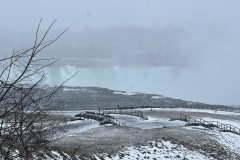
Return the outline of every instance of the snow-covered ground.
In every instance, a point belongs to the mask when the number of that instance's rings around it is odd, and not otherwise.
[[[96,91],[90,89],[84,88],[79,88],[69,87],[65,87],[64,86],[63,91],[76,91],[84,93],[96,93]]]
[[[140,146],[124,147],[122,151],[118,152],[117,154],[111,155],[106,153],[98,154],[93,154],[90,159],[103,160],[101,159],[108,160],[120,160],[118,159],[127,160],[143,159],[162,160],[181,160],[185,159],[194,160],[213,160],[213,158],[207,156],[199,152],[190,150],[186,148],[182,145],[172,143],[171,141],[158,140],[156,141],[152,141],[148,142],[145,146]],[[57,151],[52,151],[51,157],[47,156],[46,158],[51,159],[49,160],[54,159],[63,160],[67,158],[70,159],[72,158],[67,153],[61,152],[61,154]],[[82,160],[87,158],[82,156],[74,155],[74,158],[78,160]]]
[[[219,132],[217,133],[216,134],[216,140],[225,147],[231,152],[232,152],[239,155],[240,153],[240,145],[239,141],[240,139],[240,135],[237,135],[233,133],[225,132]]]
[[[100,122],[88,120],[86,121],[82,121],[78,120],[76,121],[70,121],[63,124],[61,124],[55,128],[54,127],[54,131],[57,131],[54,137],[52,138],[54,139],[58,138],[62,138],[70,136],[73,136],[78,133],[86,131],[91,129],[96,128],[100,126],[99,123]]]
[[[134,92],[131,92],[123,91],[115,91],[112,93],[117,94],[130,95],[134,95],[138,93]]]
[[[87,111],[94,112],[100,112],[97,110],[73,110],[71,111],[51,111],[51,114],[63,115],[70,116],[74,117],[75,115],[80,113],[83,112]]]
[[[209,146],[214,148],[217,142],[219,148],[216,149],[214,155],[223,150],[229,154],[230,159],[237,160],[240,156],[240,144],[239,142],[240,136],[232,133],[225,132],[221,132],[218,130],[212,130],[204,128],[200,126],[184,126],[187,122],[179,121],[169,121],[168,115],[165,116],[165,113],[170,113],[179,116],[179,114],[183,114],[196,116],[200,115],[201,118],[207,121],[217,121],[226,124],[230,124],[236,127],[240,128],[240,113],[235,113],[220,111],[216,112],[212,110],[197,109],[175,108],[146,108],[142,109],[137,109],[149,114],[148,116],[148,120],[144,120],[136,116],[116,114],[112,114],[110,115],[127,124],[127,130],[131,130],[143,132],[147,134],[152,131],[155,127],[155,133],[164,133],[168,136],[172,136],[176,133],[167,133],[169,127],[169,131],[172,129],[177,132],[183,132],[183,135],[179,134],[180,136],[187,135],[184,139],[180,137],[178,140],[188,142],[188,136],[196,140],[196,138],[190,134],[206,137],[209,139]],[[182,145],[173,143],[171,141],[160,139],[156,142],[151,140],[146,141],[146,145],[135,145],[135,143],[125,148],[122,142],[123,147],[122,150],[110,155],[110,154],[102,152],[94,154],[92,158],[101,159],[146,159],[172,159],[176,160],[185,158],[190,159],[195,159],[199,160],[204,159],[214,159],[212,156],[208,157],[209,154],[205,154],[205,150],[191,150],[184,142]],[[119,131],[126,130],[123,128],[117,127],[112,131],[107,129],[109,127],[99,126],[99,122],[83,121],[75,121],[73,122],[67,122],[67,126],[69,126],[70,137],[72,135],[76,137],[80,135],[84,135],[90,133],[92,134],[92,138],[98,137],[99,138],[103,137],[103,139],[110,136],[111,138],[113,133],[116,134],[115,129]],[[76,111],[70,111],[58,112],[64,115],[69,115],[73,116],[83,111],[78,110]],[[94,128],[98,131],[103,131],[105,132],[91,133],[95,131]],[[106,132],[114,132],[109,134],[109,135],[105,137]],[[161,113],[161,114],[150,115],[157,112]],[[157,130],[156,128],[163,128],[164,126],[167,128]],[[199,142],[205,138],[198,138]],[[94,112],[98,112],[96,109]],[[54,114],[58,114],[56,111]],[[212,145],[212,140],[214,141]],[[106,128],[106,130],[102,129]],[[179,113],[184,112],[186,113]]]
[[[99,127],[99,122],[95,121],[87,120],[89,121],[81,121],[80,120],[76,121],[68,122],[64,125],[69,128],[67,132],[67,133],[72,135],[73,134],[86,131],[90,129],[96,128]]]
[[[148,120],[144,120],[136,116],[125,115],[119,114],[111,114],[111,116],[112,116],[124,123],[126,123],[128,127],[133,127],[143,129],[161,128],[165,127],[176,126],[184,126],[186,123],[182,121],[169,121],[169,118],[165,118],[161,117],[155,118],[148,116]],[[156,111],[172,111],[191,112],[197,112],[214,114],[219,115],[219,114],[224,115],[235,115],[240,116],[240,114],[238,113],[233,113],[229,112],[219,111],[216,112],[211,110],[197,109],[176,108],[144,108],[142,109],[138,109],[136,110],[147,111],[151,111],[149,110]],[[209,117],[200,117],[207,121],[216,121],[220,122],[224,124],[230,124],[236,127],[240,128],[240,120],[225,120]],[[59,114],[63,115],[72,116],[74,117],[75,115],[85,111],[98,112],[98,110],[77,110],[73,111],[53,111],[50,113],[55,114]],[[86,123],[87,122],[77,121],[75,122],[67,122],[70,124],[78,123],[81,129],[82,124]],[[82,129],[85,130],[84,127]],[[91,128],[92,127],[88,128],[91,129]]]
[[[202,109],[198,109],[182,108],[138,108],[134,110],[147,111],[151,111],[149,110],[158,111],[174,111],[191,112],[196,112],[209,113],[214,114],[231,115],[235,115],[240,116],[240,113],[228,112],[222,111],[218,111]],[[77,114],[81,113],[82,112],[89,111],[94,112],[98,112],[98,110],[74,110],[70,111],[51,111],[51,114],[58,114],[74,116]]]
[[[119,120],[124,123],[129,127],[133,127],[143,129],[164,128],[162,127],[166,126],[164,127],[177,126],[183,126],[187,123],[183,121],[169,121],[169,119],[165,118],[156,118],[148,117],[148,120],[145,120],[139,117],[135,116],[126,115],[114,114],[109,114],[113,117]]]
[[[206,156],[198,152],[190,150],[181,145],[171,143],[171,141],[166,141],[161,140],[157,141],[153,141],[149,142],[147,146],[131,147],[125,147],[124,150],[112,156],[108,156],[108,154],[96,155],[95,156],[96,159],[99,160],[103,159],[108,160],[117,160],[121,159],[125,160],[138,159],[148,159],[163,160],[167,159],[174,160],[181,160],[185,159],[198,160],[207,160],[205,159],[211,160],[212,158]]]
[[[155,99],[166,98],[164,96],[152,96],[151,98]]]
[[[68,88],[63,88],[63,91],[75,91],[80,89]]]
[[[207,121],[217,121],[224,124],[231,124],[231,125],[236,127],[239,128],[240,128],[240,120],[226,120],[218,119],[210,117],[204,117],[203,119]]]
[[[182,108],[139,108],[136,110],[144,111],[148,111],[152,109],[154,111],[175,111],[190,112],[200,112],[207,113],[216,114],[231,115],[239,115],[240,117],[240,113],[229,112],[223,111],[218,111],[203,109],[198,109]]]
[[[187,126],[189,127],[184,127],[184,128],[192,130],[198,130],[198,129],[202,131],[203,130],[205,130],[203,131],[212,135],[212,139],[214,137],[215,140],[226,150],[232,155],[232,159],[235,160],[237,155],[238,157],[240,154],[240,142],[239,144],[240,135],[238,135],[233,133],[227,132],[223,132],[216,130],[218,129],[214,130],[207,129],[201,126],[193,126],[195,127]]]

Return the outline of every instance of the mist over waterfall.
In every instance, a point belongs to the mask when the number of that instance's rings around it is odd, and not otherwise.
[[[62,66],[54,66],[46,68],[45,71],[47,75],[47,80],[46,78],[45,84],[52,86],[61,84],[64,81],[73,75],[77,72],[79,73],[64,84],[66,86],[84,86],[89,87],[87,86],[101,87],[118,90],[130,92],[158,93],[159,94],[166,93],[167,88],[166,84],[170,82],[171,80],[173,69],[169,67],[145,67],[141,66],[135,67],[122,67],[118,66],[98,67],[77,67],[66,65]]]
[[[77,72],[80,72],[74,77],[65,83],[66,86],[94,86],[130,92],[154,93],[175,98],[213,104],[240,104],[240,91],[239,57],[240,49],[239,45],[240,37],[238,16],[240,3],[236,1],[230,1],[214,0],[210,2],[198,1],[179,2],[161,1],[147,2],[143,1],[129,2],[120,2],[110,1],[107,6],[102,2],[97,1],[93,3],[89,1],[85,2],[76,1],[71,3],[65,2],[60,2],[47,1],[40,4],[47,11],[43,13],[41,7],[31,8],[22,2],[14,2],[10,5],[0,5],[2,14],[10,17],[2,19],[0,29],[0,58],[5,57],[15,49],[29,48],[33,45],[37,24],[43,17],[42,30],[38,33],[42,33],[54,19],[59,19],[48,38],[51,39],[70,26],[68,31],[53,44],[39,54],[39,59],[62,58],[57,63],[44,69],[47,76],[45,83],[51,86],[60,84]],[[12,6],[17,6],[13,14]],[[23,10],[33,14],[24,14]],[[53,4],[60,7],[52,8]],[[40,77],[35,76],[35,81]]]
[[[215,71],[215,68],[202,68],[196,72],[196,68],[165,67],[157,66],[117,66],[95,67],[79,67],[67,65],[63,65],[59,66],[52,66],[45,68],[45,73],[48,75],[44,83],[50,86],[54,86],[60,84],[73,75],[78,72],[78,74],[73,77],[64,84],[64,86],[69,86],[74,87],[78,86],[83,87],[101,87],[115,90],[124,91],[130,94],[132,92],[139,92],[144,93],[157,94],[170,97],[199,102],[215,104],[218,99],[219,104],[229,104],[230,102],[237,103],[237,101],[232,100],[238,95],[232,95],[232,99],[224,100],[224,96],[228,96],[229,92],[222,92],[222,90],[216,82],[223,83],[222,75]],[[204,72],[209,71],[214,78],[206,79],[208,75]],[[225,90],[229,87],[234,87],[231,84],[221,87],[226,89]],[[220,103],[218,97],[222,97],[223,99]],[[235,87],[234,91],[237,92],[238,88]]]

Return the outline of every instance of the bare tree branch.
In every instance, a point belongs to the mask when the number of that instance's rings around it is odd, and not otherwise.
[[[77,73],[70,77],[59,86],[54,88],[50,91],[46,91],[41,87],[46,77],[44,70],[46,68],[57,62],[60,59],[55,59],[51,58],[47,59],[40,59],[36,57],[41,51],[54,43],[68,30],[68,28],[51,40],[46,40],[47,36],[57,20],[53,21],[39,40],[39,32],[42,22],[42,18],[37,27],[33,46],[27,49],[18,50],[14,50],[11,56],[0,59],[0,63],[3,67],[0,73],[0,157],[4,157],[4,159],[13,159],[17,158],[24,159],[33,159],[33,155],[37,155],[41,151],[47,148],[47,144],[54,140],[54,129],[58,124],[60,122],[53,122],[51,126],[47,120],[52,101],[51,100],[52,96],[56,93],[63,84],[77,74]],[[41,64],[42,61],[51,61],[44,65]],[[40,77],[35,81],[33,81],[34,76]]]

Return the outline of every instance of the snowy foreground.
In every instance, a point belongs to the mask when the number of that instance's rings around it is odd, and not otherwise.
[[[89,158],[91,159],[102,160],[102,159],[107,160],[117,160],[121,159],[126,160],[141,159],[164,160],[162,159],[179,160],[187,159],[192,160],[214,160],[215,158],[209,156],[204,153],[204,151],[198,150],[199,151],[190,150],[182,145],[174,143],[171,141],[161,139],[159,140],[151,141],[147,143],[147,144],[143,146],[133,147],[124,147],[121,151],[116,154],[112,155],[106,153],[100,154],[94,154]],[[240,150],[239,140],[239,136],[231,133],[226,133],[222,132],[222,133],[215,131],[211,131],[212,136],[216,136],[217,134],[216,141],[217,141],[232,154],[231,160],[232,159],[238,159],[238,155]],[[54,151],[53,151],[51,157],[46,157],[49,159],[64,159],[69,158],[69,159],[73,158],[68,155],[69,154],[63,153],[59,154],[58,152]],[[87,157],[78,156],[74,156],[74,158],[81,160],[86,158]],[[203,129],[200,127],[188,127],[188,129]],[[221,158],[221,155],[218,156]]]
[[[107,160],[115,160],[124,159],[128,160],[139,159],[168,159],[181,160],[185,158],[186,159],[201,160],[212,159],[198,152],[194,151],[190,151],[182,145],[174,144],[169,141],[166,141],[161,140],[157,141],[153,141],[149,142],[146,146],[132,147],[127,147],[123,149],[124,150],[114,155],[104,154],[96,154],[91,157],[91,159],[95,159],[100,160],[104,159]],[[64,159],[64,157],[66,157],[71,158],[67,154],[63,154],[66,156],[61,156],[60,154],[55,151],[53,152],[54,158],[60,159]],[[77,156],[74,158],[81,160],[82,158]]]
[[[82,151],[90,154],[87,156],[83,154],[74,154],[72,158],[69,154],[57,151],[52,151],[52,156],[46,159],[72,159],[73,157],[76,159],[95,159],[100,160],[104,159],[108,160],[129,159],[165,159],[178,160],[187,159],[191,160],[212,159],[222,159],[238,160],[240,157],[240,135],[227,132],[222,132],[217,129],[212,130],[199,126],[185,126],[186,122],[180,121],[169,121],[169,119],[180,114],[199,116],[206,120],[215,120],[227,124],[231,124],[239,128],[240,114],[221,112],[216,112],[208,110],[180,109],[163,109],[141,109],[148,116],[149,120],[142,120],[138,117],[127,115],[110,115],[127,124],[127,127],[117,127],[109,125],[100,125],[95,121],[82,121],[66,122],[69,129],[67,137],[61,140],[59,144],[63,144],[67,147],[72,145],[75,146],[79,143],[85,145],[89,143],[94,145],[99,143],[102,144],[113,142],[110,146],[98,146],[101,148],[94,148]],[[72,116],[80,111],[63,112],[63,114]],[[114,150],[114,152],[109,153],[109,148]],[[139,144],[139,140],[144,140]],[[121,149],[115,147],[119,145]],[[129,141],[135,141],[132,143]]]
[[[133,147],[125,148],[125,150],[111,157],[108,157],[108,155],[104,154],[100,156],[95,155],[96,159],[100,159],[103,158],[107,160],[111,160],[112,159],[116,160],[121,159],[173,159],[177,160],[188,159],[201,160],[210,159],[210,158],[198,152],[194,151],[189,151],[188,149],[181,145],[173,144],[169,141],[165,141],[159,140],[161,141],[155,141],[149,142],[147,146]]]

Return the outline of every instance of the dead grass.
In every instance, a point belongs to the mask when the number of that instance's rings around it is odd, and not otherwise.
[[[182,114],[195,117],[210,117],[218,119],[227,120],[239,120],[240,122],[240,114],[238,115],[231,115],[227,114],[225,115],[221,114],[217,114],[202,112],[192,112],[176,111],[172,111],[164,110],[158,111],[154,110],[150,110],[148,111],[144,111],[144,115],[156,118],[164,118],[175,119],[179,119],[180,115]]]
[[[231,155],[219,144],[215,140],[210,134],[201,129],[189,130],[182,127],[175,127],[159,128],[147,130],[143,130],[135,128],[112,126],[102,126],[83,132],[79,133],[74,136],[67,137],[56,142],[55,145],[64,147],[62,149],[66,148],[70,150],[79,145],[84,146],[77,151],[77,155],[83,155],[91,159],[95,159],[89,155],[95,153],[107,153],[110,157],[118,152],[122,151],[123,147],[137,146],[146,145],[150,141],[156,142],[158,139],[169,140],[173,143],[180,145],[182,145],[190,150],[202,151],[201,153],[214,158],[221,159],[228,159]],[[148,116],[159,118],[177,118],[180,114],[184,114],[192,116],[205,117],[211,117],[219,119],[240,120],[240,116],[223,115],[207,113],[197,112],[170,111],[149,111],[151,110],[143,112]],[[149,145],[152,146],[156,145],[158,143],[153,143]],[[68,152],[66,149],[64,152]],[[84,155],[87,153],[88,155]]]

